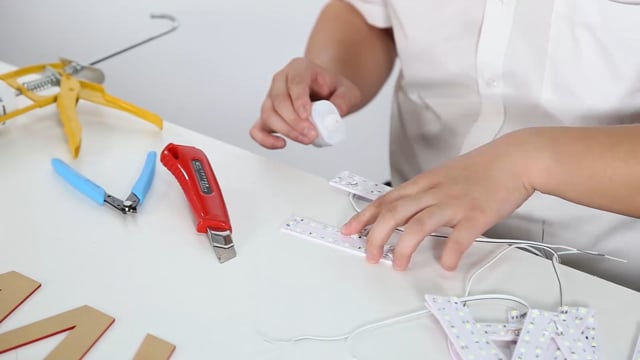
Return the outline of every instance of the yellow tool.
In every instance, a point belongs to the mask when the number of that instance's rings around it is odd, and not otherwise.
[[[0,80],[4,82],[15,91],[14,97],[22,95],[31,100],[32,104],[12,111],[4,105],[9,100],[7,94],[0,94],[0,123],[1,123],[32,110],[56,103],[59,114],[73,158],[77,158],[81,145],[81,127],[76,110],[76,103],[81,99],[127,112],[155,125],[161,129],[163,124],[162,119],[156,114],[108,94],[100,84],[104,80],[104,76],[100,70],[91,66],[86,66],[62,58],[60,62],[26,67],[4,74],[0,75]],[[174,24],[171,29],[95,61],[89,64],[94,65],[173,31],[178,27],[177,21],[173,16],[164,14],[152,14],[151,17],[171,20]],[[33,74],[43,74],[42,78],[23,83],[19,83],[20,78]],[[52,95],[40,95],[36,93],[49,88],[59,86],[59,91]]]
[[[61,121],[67,138],[69,148],[74,159],[78,156],[81,144],[81,127],[76,110],[76,103],[81,99],[127,112],[143,119],[161,128],[163,124],[162,119],[157,115],[106,93],[102,85],[81,80],[64,71],[64,64],[60,62],[51,64],[30,66],[0,75],[0,79],[21,94],[30,99],[33,103],[27,106],[8,113],[0,118],[1,123],[32,110],[56,103]],[[58,78],[59,93],[52,95],[39,95],[20,84],[17,80],[27,75],[45,72],[48,68],[50,75]]]

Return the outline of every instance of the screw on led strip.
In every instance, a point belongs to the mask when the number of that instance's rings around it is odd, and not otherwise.
[[[350,236],[343,235],[338,227],[319,222],[312,219],[300,217],[294,217],[288,221],[282,226],[281,231],[303,238],[320,242],[340,249],[345,250],[361,255],[366,255],[366,250],[367,232]],[[382,261],[391,263],[395,242],[393,236],[391,241],[385,245],[383,252]]]
[[[372,201],[383,195],[392,189],[391,187],[372,181],[347,171],[343,171],[335,177],[329,181],[330,185],[359,196],[365,199]]]

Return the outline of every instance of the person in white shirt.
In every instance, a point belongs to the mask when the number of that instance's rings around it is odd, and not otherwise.
[[[294,59],[273,77],[272,85],[262,105],[261,115],[250,131],[252,138],[267,149],[284,148],[287,138],[307,145],[313,142],[318,133],[308,118],[312,100],[329,99],[344,116],[365,106],[381,89],[398,59],[400,70],[393,98],[390,151],[393,189],[346,223],[342,232],[352,234],[373,223],[367,250],[368,262],[379,262],[382,248],[395,226],[406,226],[394,254],[394,269],[406,269],[413,253],[426,236],[442,225],[453,229],[439,260],[445,269],[454,270],[468,247],[481,235],[541,241],[592,250],[629,260],[625,264],[575,255],[564,256],[563,263],[640,291],[640,207],[640,124],[640,88],[640,5],[612,0],[489,0],[483,1],[331,0],[320,15],[310,37],[304,57]]]

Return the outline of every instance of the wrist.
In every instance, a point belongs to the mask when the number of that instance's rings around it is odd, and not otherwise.
[[[530,128],[520,129],[505,135],[505,140],[512,144],[513,154],[516,154],[513,158],[515,169],[523,184],[530,192],[539,191],[544,192],[545,184],[548,180],[548,175],[553,174],[551,170],[552,164],[552,144],[549,140],[549,128],[536,127],[538,128]]]

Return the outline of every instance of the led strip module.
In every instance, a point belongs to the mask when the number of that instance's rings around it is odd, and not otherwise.
[[[375,182],[347,171],[343,171],[334,178],[329,181],[330,185],[361,197],[368,200],[373,201],[391,190],[391,187]]]
[[[366,241],[367,243],[366,230],[364,233],[350,236],[343,235],[339,228],[333,226],[318,222],[312,219],[300,217],[294,217],[285,223],[280,231],[310,240],[312,240],[361,255],[366,255]],[[398,235],[396,233],[384,247],[382,261],[391,263],[393,252]]]

